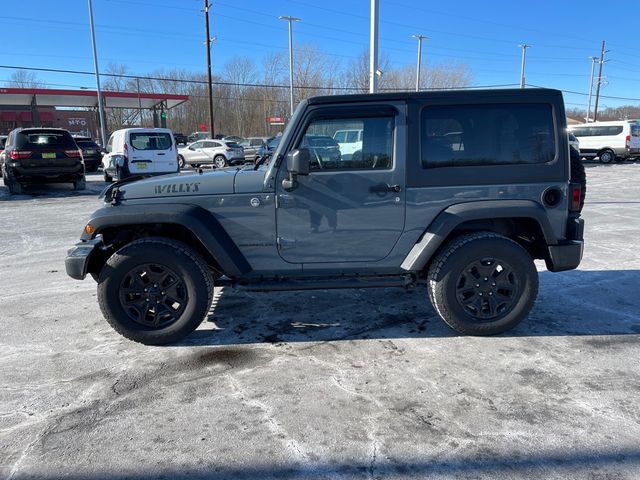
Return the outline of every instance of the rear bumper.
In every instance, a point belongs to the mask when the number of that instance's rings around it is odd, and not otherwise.
[[[94,239],[77,243],[75,246],[68,250],[65,265],[66,273],[72,278],[82,280],[86,277],[91,256],[96,250],[103,246],[102,236],[100,235]]]
[[[18,182],[31,183],[64,182],[70,182],[82,179],[85,173],[84,165],[80,164],[70,167],[58,167],[54,166],[48,167],[12,167],[11,174]]]
[[[584,245],[583,235],[584,231],[584,219],[573,217],[568,220],[566,236],[567,240],[556,245],[549,245],[547,258],[545,260],[547,269],[552,272],[556,272],[570,270],[577,268],[582,260]]]

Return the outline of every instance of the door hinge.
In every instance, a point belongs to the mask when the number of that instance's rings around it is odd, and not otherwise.
[[[278,237],[277,240],[278,248],[281,250],[295,248],[295,240]]]

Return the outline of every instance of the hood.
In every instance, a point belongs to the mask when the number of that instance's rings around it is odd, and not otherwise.
[[[234,193],[234,178],[237,173],[236,169],[222,169],[200,174],[195,172],[157,176],[129,183],[120,184],[116,183],[110,188],[119,190],[119,200],[125,200],[147,198],[159,198],[227,194]],[[107,194],[107,200],[111,196]]]

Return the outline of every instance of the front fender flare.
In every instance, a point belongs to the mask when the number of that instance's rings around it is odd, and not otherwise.
[[[94,234],[82,233],[81,240],[86,241],[90,240],[108,228],[127,226],[162,224],[175,224],[183,226],[193,233],[211,254],[219,264],[224,273],[232,278],[239,277],[251,271],[251,267],[239,249],[213,214],[199,206],[187,204],[162,204],[145,205],[121,205],[101,208],[95,212],[89,222],[94,228]]]

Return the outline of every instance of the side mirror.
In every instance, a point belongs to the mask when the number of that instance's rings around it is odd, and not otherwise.
[[[287,153],[287,169],[291,175],[302,175],[304,176],[309,175],[310,167],[310,154],[308,149],[305,148],[295,149]]]
[[[310,154],[308,149],[304,148],[296,149],[289,152],[286,157],[287,165],[287,169],[289,174],[288,178],[283,179],[282,184],[283,188],[287,191],[291,191],[297,188],[298,184],[295,178],[299,175],[308,176],[310,169]]]

